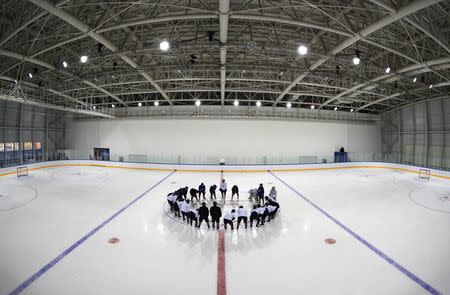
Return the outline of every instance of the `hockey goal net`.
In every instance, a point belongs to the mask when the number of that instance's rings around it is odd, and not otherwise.
[[[430,180],[431,171],[427,169],[420,169],[419,172],[419,178],[422,179]]]
[[[18,178],[24,176],[28,176],[28,168],[25,166],[21,167],[17,167],[16,172],[17,172],[17,176]]]

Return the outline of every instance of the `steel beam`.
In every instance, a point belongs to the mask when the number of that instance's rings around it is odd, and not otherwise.
[[[376,31],[381,29],[391,24],[396,21],[405,17],[417,11],[442,1],[443,0],[416,0],[401,8],[394,14],[389,15],[382,18],[367,26],[363,29],[359,31],[353,36],[345,40],[334,48],[328,52],[327,56],[322,57],[315,61],[309,68],[309,70],[304,72],[295,78],[291,84],[280,94],[275,102],[275,104],[281,100],[295,85],[306,77],[309,73],[317,68],[324,63],[329,60],[330,56],[334,56],[353,44]]]

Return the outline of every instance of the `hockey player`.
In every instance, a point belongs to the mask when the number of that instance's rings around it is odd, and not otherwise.
[[[181,198],[177,198],[177,199],[174,203],[174,207],[175,217],[181,217],[180,213],[180,209],[182,206],[184,202],[185,201]]]
[[[199,227],[198,222],[199,215],[198,210],[199,209],[190,209],[192,210],[187,213],[188,222],[191,226],[193,225],[193,221],[195,221],[195,227]]]
[[[189,192],[191,197],[191,202],[193,202],[194,197],[198,202],[199,200],[197,196],[198,190],[194,189],[196,188],[191,188]]]
[[[258,208],[257,209],[259,216],[259,221],[257,225],[257,227],[259,226],[263,226],[265,222],[265,218],[267,217],[268,213],[268,209],[265,207],[258,204]]]
[[[228,223],[231,227],[231,230],[234,230],[234,228],[233,222],[236,218],[236,210],[234,209],[232,209],[231,212],[226,213],[224,216],[224,228],[227,229],[227,228]]]
[[[183,188],[180,188],[180,192],[181,196],[185,199],[187,199],[188,188],[187,186]]]
[[[206,221],[208,229],[210,228],[209,217],[208,219],[209,214],[209,210],[205,202],[203,202],[201,207],[198,209],[199,217],[199,228],[204,220],[205,221]]]
[[[253,225],[253,221],[256,221],[256,225],[259,226],[259,215],[257,207],[257,205],[253,205],[253,209],[251,210],[250,217],[250,227],[251,229]]]
[[[183,221],[185,221],[188,213],[192,210],[192,203],[191,205],[190,200],[187,200],[181,205],[180,210],[183,217]]]
[[[199,199],[202,195],[203,193],[203,200],[205,200],[205,194],[206,188],[204,184],[205,183],[201,183],[199,186],[198,190],[199,194]]]
[[[209,190],[210,192],[210,198],[213,199],[213,196],[215,200],[216,198],[216,191],[217,187],[216,185],[212,185]]]
[[[237,196],[237,200],[239,200],[239,189],[237,185],[233,185],[232,190],[231,188],[232,192],[231,200],[233,200],[234,195],[236,194]]]
[[[174,211],[174,202],[176,201],[177,195],[176,197],[175,193],[169,193],[167,196],[167,200],[170,207],[170,211]]]
[[[225,179],[222,179],[222,182],[220,183],[220,187],[219,189],[221,193],[222,199],[224,199],[225,201],[226,197],[227,187],[227,182],[226,184]]]
[[[258,188],[257,193],[258,200],[257,201],[262,204],[264,201],[264,188],[262,183],[261,183]]]
[[[220,207],[218,206],[217,205],[217,201],[216,203],[214,200],[213,205],[210,209],[210,213],[212,220],[212,225],[213,229],[215,224],[216,224],[216,228],[219,229],[220,219],[221,215],[222,217],[222,212]]]
[[[277,198],[277,192],[274,186],[273,186],[270,191],[269,194],[269,198],[273,199],[275,202]]]
[[[241,222],[242,221],[243,221],[245,226],[245,229],[247,229],[247,225],[248,219],[247,215],[247,211],[241,204],[237,210],[238,219],[237,224],[237,228],[238,230]]]
[[[249,200],[252,201],[252,198],[254,202],[257,202],[258,201],[257,197],[257,193],[258,189],[254,188],[256,189],[250,189],[249,192]]]
[[[266,206],[266,207],[268,211],[268,222],[270,222],[270,220],[274,219],[276,213],[278,208],[274,206],[269,204],[269,205]]]

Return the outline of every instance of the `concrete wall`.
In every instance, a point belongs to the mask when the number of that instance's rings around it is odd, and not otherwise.
[[[181,162],[208,163],[216,163],[219,158],[226,158],[227,162],[242,163],[261,163],[265,161],[269,163],[297,163],[299,156],[326,156],[331,158],[334,151],[343,146],[349,151],[364,153],[377,153],[381,152],[380,128],[375,125],[354,124],[329,122],[295,121],[230,120],[200,119],[177,119],[163,120],[130,119],[132,120],[103,120],[73,121],[69,123],[66,133],[67,148],[72,149],[72,159],[87,159],[93,152],[94,147],[110,148],[114,160],[121,154],[126,162],[128,154],[139,155],[147,155],[147,161],[162,162],[175,162],[181,158]]]

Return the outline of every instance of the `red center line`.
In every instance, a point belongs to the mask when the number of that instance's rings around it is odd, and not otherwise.
[[[218,237],[218,258],[217,279],[217,295],[226,295],[226,280],[225,259],[225,248],[224,235],[224,231],[220,229]]]

